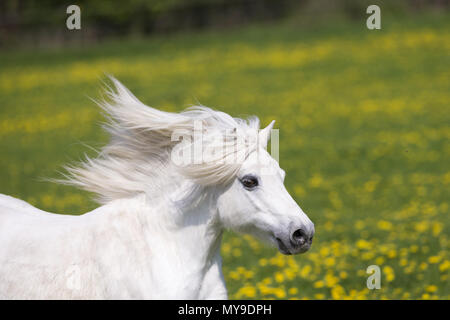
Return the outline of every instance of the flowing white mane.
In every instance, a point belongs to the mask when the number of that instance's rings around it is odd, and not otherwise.
[[[245,159],[249,153],[258,147],[259,118],[251,117],[247,120],[232,117],[225,113],[202,106],[191,107],[180,113],[173,113],[157,110],[142,103],[126,88],[118,80],[111,78],[115,88],[106,89],[107,98],[97,104],[105,111],[108,122],[104,127],[110,134],[110,142],[101,149],[97,157],[93,159],[88,157],[77,166],[66,166],[68,172],[63,183],[73,185],[97,194],[99,203],[106,203],[112,200],[133,196],[139,193],[146,193],[150,196],[163,188],[177,183],[176,177],[181,175],[201,186],[223,185],[229,183],[235,176],[242,161],[235,161],[239,158]],[[176,145],[184,145],[178,151],[190,149],[192,151],[199,141],[208,152],[209,157],[198,161],[190,161],[181,165],[174,165],[171,159]],[[196,139],[196,124],[201,126],[200,140]]]

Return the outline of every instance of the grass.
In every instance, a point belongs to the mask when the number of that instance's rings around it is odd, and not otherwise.
[[[449,162],[450,114],[449,110],[450,20],[448,14],[392,19],[384,17],[381,31],[367,31],[364,22],[343,22],[306,28],[291,23],[249,27],[242,30],[218,31],[134,40],[112,41],[87,48],[54,49],[45,51],[21,50],[0,53],[0,192],[21,198],[44,210],[68,214],[79,214],[96,207],[86,192],[41,181],[41,177],[56,177],[62,165],[92,152],[85,144],[99,148],[107,138],[98,125],[103,120],[98,109],[87,97],[99,97],[100,82],[105,72],[116,76],[147,104],[170,111],[180,110],[197,101],[237,116],[257,114],[265,125],[274,118],[280,131],[280,164],[287,171],[286,186],[303,209],[316,224],[316,235],[312,249],[302,256],[284,256],[250,237],[226,233],[223,246],[224,270],[230,298],[247,299],[450,299],[449,216]],[[381,290],[368,290],[366,268],[373,263],[381,267]]]

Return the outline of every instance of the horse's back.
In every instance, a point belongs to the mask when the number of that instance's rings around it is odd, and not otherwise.
[[[148,287],[153,279],[147,274],[150,269],[152,252],[145,243],[145,239],[141,233],[142,227],[136,213],[142,201],[126,200],[106,205],[80,216],[75,216],[46,213],[21,200],[0,194],[0,280],[0,299],[45,299],[87,298],[92,299],[112,297],[119,298],[146,297],[150,295]],[[72,287],[71,279],[80,279],[79,286]],[[117,276],[123,274],[125,280]],[[71,277],[74,273],[80,277]]]
[[[0,254],[0,278],[4,280],[0,281],[0,299],[22,298],[65,297],[70,294],[65,287],[65,271],[72,266],[75,260],[80,261],[84,260],[83,249],[89,249],[91,244],[87,235],[89,229],[85,227],[84,219],[77,216],[69,216],[50,213],[38,209],[26,202],[0,193]]]
[[[0,248],[0,258],[5,251],[9,251],[8,245],[16,244],[27,240],[33,238],[34,242],[36,239],[35,235],[39,235],[43,240],[49,236],[50,236],[51,231],[49,227],[56,222],[53,216],[58,216],[53,214],[43,211],[22,200],[2,194],[0,194],[0,240],[2,244]]]
[[[11,214],[34,214],[47,215],[51,213],[43,211],[20,199],[15,198],[4,194],[0,194],[0,215]]]

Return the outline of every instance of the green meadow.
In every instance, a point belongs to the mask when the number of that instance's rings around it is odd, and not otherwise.
[[[264,126],[274,119],[280,132],[280,166],[286,170],[286,187],[315,224],[316,233],[311,251],[298,256],[284,256],[251,237],[226,232],[222,246],[224,273],[231,299],[450,299],[449,215],[450,153],[450,18],[448,14],[425,15],[401,18],[383,17],[382,30],[368,31],[363,20],[306,26],[292,22],[250,26],[245,28],[109,41],[91,46],[60,49],[24,49],[0,52],[0,192],[23,199],[43,210],[66,214],[81,214],[96,207],[89,194],[71,187],[49,183],[44,178],[57,178],[64,164],[80,160],[85,153],[90,155],[107,142],[108,137],[101,129],[102,113],[91,99],[99,98],[105,74],[112,74],[120,80],[144,103],[168,111],[178,111],[198,103],[241,117],[257,115]],[[381,290],[368,290],[366,268],[377,264],[381,271]]]

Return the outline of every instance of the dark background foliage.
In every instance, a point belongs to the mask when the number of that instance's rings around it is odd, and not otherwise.
[[[90,43],[112,36],[143,35],[213,28],[229,28],[256,22],[270,23],[275,20],[290,18],[302,24],[309,24],[318,20],[328,20],[330,16],[343,18],[358,19],[370,3],[375,5],[374,1],[364,0],[342,0],[338,1],[328,0],[134,0],[122,1],[100,0],[1,0],[0,5],[0,46],[35,45],[48,45],[65,43],[71,41]],[[383,6],[383,13],[392,12],[399,14],[431,8],[438,9],[448,8],[448,0],[400,0],[398,1],[379,1],[375,3]],[[75,35],[68,35],[65,23],[67,18],[66,9],[70,4],[76,4],[81,8],[82,22],[82,30]]]

